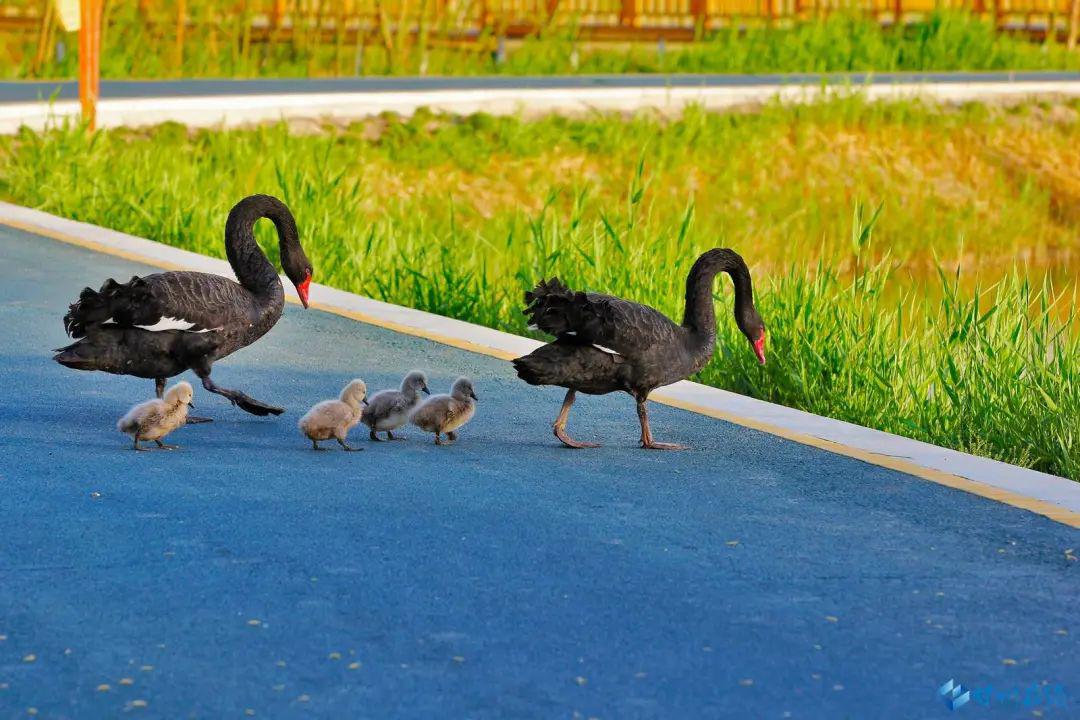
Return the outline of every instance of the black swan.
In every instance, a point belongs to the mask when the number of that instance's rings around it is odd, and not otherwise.
[[[253,343],[274,326],[283,312],[284,291],[277,272],[255,240],[252,229],[259,218],[270,218],[277,228],[282,269],[295,286],[301,301],[306,309],[313,268],[301,247],[293,215],[281,201],[268,195],[254,195],[242,200],[231,209],[225,227],[226,254],[239,282],[218,275],[196,272],[168,272],[132,278],[126,285],[107,279],[98,292],[86,287],[64,317],[66,333],[79,341],[58,350],[53,360],[67,367],[154,379],[158,398],[162,396],[166,379],[190,369],[200,378],[206,390],[223,396],[242,409],[256,415],[281,414],[284,409],[264,404],[241,392],[216,386],[210,377],[213,362]]]
[[[678,325],[653,308],[607,295],[572,291],[556,278],[540,282],[535,289],[525,294],[526,313],[535,327],[556,337],[555,341],[512,361],[520,378],[533,385],[550,385],[568,388],[562,408],[553,426],[555,436],[571,449],[599,446],[571,439],[566,432],[567,419],[577,392],[598,395],[624,390],[636,400],[641,431],[640,446],[650,449],[682,449],[682,446],[654,441],[649,425],[646,403],[650,391],[685,378],[703,368],[714,354],[717,334],[712,292],[715,275],[724,271],[731,276],[735,291],[734,313],[737,326],[747,338],[761,365],[765,363],[765,326],[754,305],[750,273],[743,259],[731,249],[713,249],[698,257],[686,280],[685,312],[682,325]]]

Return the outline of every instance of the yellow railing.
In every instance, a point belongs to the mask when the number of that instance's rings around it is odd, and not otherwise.
[[[339,32],[371,31],[385,25],[410,28],[437,27],[467,36],[490,30],[512,37],[532,33],[547,25],[579,27],[583,35],[614,38],[648,34],[688,40],[696,37],[694,30],[724,27],[736,23],[780,21],[791,22],[840,11],[864,13],[886,22],[911,20],[937,9],[965,10],[996,19],[1000,26],[1037,31],[1053,25],[1064,37],[1080,0],[243,0],[220,2],[213,0],[111,0],[105,3],[106,17],[122,6],[137,7],[148,23],[187,24],[248,20],[256,41],[274,31],[280,37],[303,31],[332,35]],[[0,30],[34,32],[44,21],[50,0],[4,0],[0,5]]]

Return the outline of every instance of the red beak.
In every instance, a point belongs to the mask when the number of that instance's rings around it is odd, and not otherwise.
[[[753,344],[753,348],[759,362],[762,366],[766,364],[766,359],[764,349],[766,335],[763,333]]]
[[[310,305],[308,299],[309,295],[309,290],[311,279],[310,273],[304,280],[295,286],[300,299],[305,309]]]

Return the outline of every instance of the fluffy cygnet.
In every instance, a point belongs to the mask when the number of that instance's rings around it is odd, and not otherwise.
[[[189,383],[182,381],[169,388],[161,399],[153,399],[138,404],[131,408],[117,423],[117,430],[133,437],[133,448],[138,451],[146,450],[138,444],[143,440],[153,440],[161,449],[176,449],[177,446],[165,444],[160,440],[186,423],[189,407],[193,407],[193,389]]]
[[[467,378],[461,377],[453,384],[450,394],[433,396],[413,411],[410,418],[411,422],[421,429],[435,434],[435,444],[441,445],[445,444],[440,436],[445,433],[449,442],[454,442],[457,438],[456,430],[468,422],[474,416],[477,398],[471,381]]]
[[[321,450],[317,442],[335,438],[343,448],[349,451],[363,449],[350,447],[346,441],[348,431],[360,422],[363,412],[361,404],[365,402],[366,386],[362,380],[354,379],[342,391],[338,400],[325,400],[312,407],[298,422],[298,427],[306,437],[310,439],[315,450]]]
[[[363,413],[362,422],[370,428],[369,436],[371,440],[381,441],[376,432],[385,432],[389,440],[404,440],[403,436],[393,436],[393,431],[405,425],[412,411],[420,401],[421,393],[430,394],[424,373],[412,370],[403,380],[399,390],[384,390],[372,395]]]

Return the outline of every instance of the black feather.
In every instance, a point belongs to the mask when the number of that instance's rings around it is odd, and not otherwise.
[[[285,268],[290,277],[301,274],[309,280],[312,269],[300,246],[293,217],[283,203],[268,196],[251,196],[234,205],[226,224],[225,251],[239,282],[222,276],[198,272],[167,272],[132,278],[125,284],[109,278],[96,290],[84,288],[63,318],[66,332],[77,341],[56,351],[55,360],[68,367],[158,379],[170,377],[189,369],[206,378],[213,362],[257,340],[277,322],[284,305],[284,291],[275,269],[254,239],[253,226],[261,217],[269,217],[278,229],[279,253],[292,259]],[[262,412],[262,407],[231,390],[228,397],[249,412]]]
[[[82,338],[91,330],[109,321],[123,327],[138,325],[152,325],[162,317],[160,303],[156,302],[150,287],[144,278],[132,277],[128,283],[122,284],[111,278],[105,281],[99,290],[95,291],[88,287],[84,288],[77,301],[69,306],[69,311],[64,317],[65,331],[74,338]]]
[[[590,394],[626,390],[639,397],[646,397],[651,390],[678,381],[702,369],[712,356],[716,345],[716,322],[713,304],[713,283],[719,272],[731,274],[735,291],[735,319],[741,330],[752,341],[760,337],[765,328],[754,306],[749,272],[741,257],[731,250],[718,248],[702,254],[691,269],[686,282],[687,301],[683,324],[677,324],[652,307],[604,294],[574,291],[557,278],[541,281],[525,295],[525,314],[533,325],[557,339],[513,363],[520,377],[530,384],[560,386]]]

